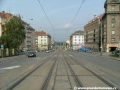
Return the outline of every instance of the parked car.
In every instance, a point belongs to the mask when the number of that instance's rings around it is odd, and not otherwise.
[[[36,57],[36,52],[34,51],[28,51],[28,57]]]
[[[80,52],[84,52],[85,50],[85,48],[83,47],[81,48],[79,48],[78,51]]]
[[[120,50],[117,50],[110,52],[115,55],[118,54],[120,54]]]
[[[49,50],[44,51],[47,53],[49,53]]]
[[[91,54],[91,51],[92,53],[91,48],[85,48],[85,52],[90,52]]]

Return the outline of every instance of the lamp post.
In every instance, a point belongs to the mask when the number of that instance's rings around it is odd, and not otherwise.
[[[101,47],[101,51],[100,55],[102,56],[102,48],[103,50],[102,41],[102,19],[101,21],[101,27],[100,25],[101,29],[100,27],[101,31],[101,46],[100,49]]]

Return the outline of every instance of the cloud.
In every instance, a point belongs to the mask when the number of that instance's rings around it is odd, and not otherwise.
[[[66,24],[62,27],[64,28],[67,29],[65,28],[69,28],[73,27],[73,24],[67,23],[69,24]]]

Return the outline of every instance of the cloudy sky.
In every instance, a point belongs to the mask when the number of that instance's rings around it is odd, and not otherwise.
[[[36,31],[42,31],[42,30],[48,33],[53,37],[55,41],[66,41],[69,37],[69,35],[78,30],[84,30],[84,25],[88,23],[90,20],[94,18],[94,15],[98,16],[99,15],[103,13],[104,13],[104,4],[105,0],[84,0],[84,2],[83,4],[83,0],[0,0],[0,12],[5,11],[5,12],[9,12],[15,15],[20,14],[23,18],[23,20],[30,24]],[[32,19],[34,20],[29,20]],[[40,1],[40,3],[38,2]],[[42,8],[41,6],[42,4]]]

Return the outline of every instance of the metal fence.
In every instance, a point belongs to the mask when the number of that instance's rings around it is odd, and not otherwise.
[[[16,49],[10,49],[6,48],[8,49],[0,49],[0,59],[2,57],[6,57],[19,55],[24,55],[26,53],[22,52],[21,52]]]

